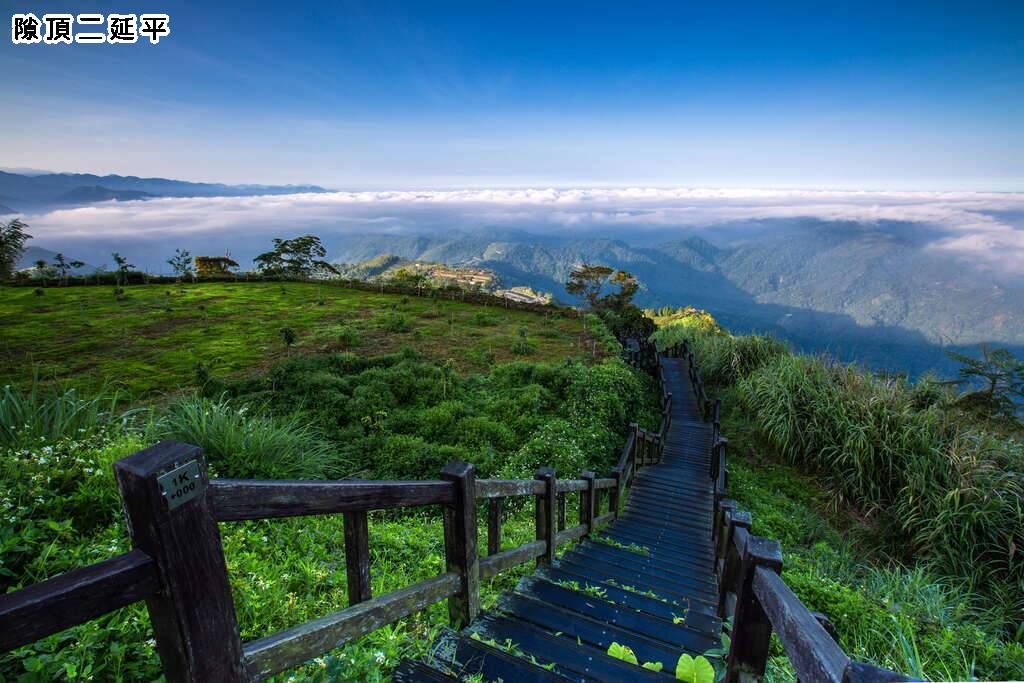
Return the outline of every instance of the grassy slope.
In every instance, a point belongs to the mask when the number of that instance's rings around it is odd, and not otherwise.
[[[288,284],[284,295],[276,284],[131,287],[126,300],[117,302],[108,288],[48,289],[39,302],[28,289],[0,292],[5,355],[3,377],[24,384],[31,376],[27,354],[61,377],[73,372],[82,385],[94,387],[113,379],[140,394],[192,383],[194,363],[221,356],[216,375],[247,374],[285,356],[278,335],[280,325],[291,325],[299,334],[299,352],[331,348],[335,322],[343,317],[362,332],[358,351],[373,356],[418,340],[417,347],[430,358],[456,358],[462,369],[490,369],[493,364],[475,361],[492,347],[496,363],[518,358],[509,351],[523,326],[534,349],[530,361],[554,361],[565,372],[564,357],[578,354],[583,321],[442,302],[436,318],[434,301],[324,288],[325,305],[319,306],[315,286]],[[105,435],[86,434],[16,446],[0,463],[0,590],[33,583],[127,550],[129,545],[110,465],[152,441],[142,424],[133,431],[114,427]],[[312,619],[347,605],[342,518],[337,516],[224,524],[221,529],[242,636],[248,640]],[[137,604],[0,657],[0,680],[155,680],[160,669],[144,605]],[[372,591],[379,596],[443,572],[442,521],[435,511],[370,513]],[[403,622],[382,629],[280,679],[366,681],[383,680],[402,657],[423,655],[448,616],[443,602]],[[508,505],[502,547],[512,548],[535,537],[532,506]],[[485,607],[532,569],[532,563],[482,583],[480,596]],[[527,400],[532,411],[548,417],[539,386],[531,385],[494,390],[496,400]],[[412,320],[413,332],[391,332],[379,326],[395,305]],[[580,400],[608,398],[610,389],[586,384]],[[156,328],[167,317],[189,322],[185,330]],[[586,417],[609,408],[600,402],[580,410]],[[577,516],[575,497],[570,496],[568,518]],[[486,548],[486,525],[480,525],[480,548]],[[206,318],[196,312],[205,300]],[[450,335],[447,316],[456,320]],[[162,310],[168,298],[173,311]]]
[[[305,283],[201,283],[183,285],[149,285],[128,287],[122,301],[107,287],[50,287],[38,298],[30,288],[0,288],[0,383],[26,384],[37,364],[44,376],[71,380],[80,387],[94,388],[113,376],[136,397],[193,383],[197,362],[213,367],[219,375],[230,375],[269,365],[289,354],[282,342],[280,328],[291,327],[299,340],[290,353],[348,349],[353,338],[356,352],[378,355],[410,344],[431,359],[453,358],[461,371],[486,371],[492,364],[517,358],[512,349],[522,327],[535,349],[529,360],[556,361],[579,353],[583,329],[581,320],[415,297],[408,298]]]

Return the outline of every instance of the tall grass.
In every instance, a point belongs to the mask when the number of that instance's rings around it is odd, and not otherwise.
[[[165,414],[153,426],[154,437],[175,439],[202,447],[208,460],[221,476],[241,478],[294,479],[341,478],[351,471],[351,465],[338,455],[338,448],[323,438],[318,431],[297,415],[286,417],[272,417],[250,409],[248,405],[235,403],[226,397],[212,398],[191,395],[176,399],[169,405]]]
[[[790,461],[813,469],[841,496],[863,510],[878,515],[909,543],[909,554],[935,563],[943,572],[968,579],[972,589],[1000,597],[1015,630],[1021,622],[1024,602],[1024,447],[1020,442],[988,433],[969,423],[960,414],[933,403],[923,408],[914,390],[901,380],[881,379],[852,367],[805,356],[782,355],[759,368],[739,383],[742,400],[763,434]]]
[[[46,440],[51,441],[64,437],[85,436],[93,434],[109,426],[131,418],[132,413],[119,413],[118,408],[123,402],[123,397],[119,392],[103,389],[88,397],[83,396],[74,388],[61,387],[44,383],[36,376],[26,390],[21,391],[9,385],[4,386],[0,392],[0,447],[13,447]]]
[[[787,353],[786,344],[772,337],[758,335],[734,336],[715,326],[710,328],[703,319],[691,316],[680,321],[672,322],[656,331],[651,338],[663,348],[685,341],[690,343],[703,379],[712,384],[728,385],[736,382],[775,358]]]

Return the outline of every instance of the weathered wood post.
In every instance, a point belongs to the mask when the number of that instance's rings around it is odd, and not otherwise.
[[[558,522],[558,531],[563,531],[566,527],[566,494],[563,492],[557,494]]]
[[[738,594],[741,577],[742,561],[742,544],[738,551],[735,539],[739,534],[744,539],[748,538],[751,525],[751,517],[749,513],[734,510],[727,513],[726,522],[719,552],[722,559],[722,567],[720,571],[720,590],[719,613],[720,618],[725,619],[732,615],[734,606],[731,601]]]
[[[369,565],[370,559],[367,512],[362,511],[344,513],[344,530],[346,561],[346,569],[349,606],[372,598],[370,569]]]
[[[617,468],[612,470],[611,476],[616,484],[611,488],[609,501],[610,511],[614,513],[614,519],[618,518],[620,510],[620,504],[622,493],[622,472]]]
[[[544,482],[544,492],[536,498],[535,520],[536,524],[536,539],[546,541],[545,553],[537,558],[537,565],[552,564],[555,553],[556,499],[556,486],[555,469],[548,467],[541,467],[536,472],[535,479]]]
[[[446,571],[459,573],[461,583],[459,593],[448,598],[449,618],[455,628],[467,625],[475,619],[479,609],[479,565],[477,553],[477,529],[475,487],[475,469],[473,465],[462,462],[454,462],[446,465],[441,472],[441,479],[452,482],[455,488],[454,503],[443,507]]]
[[[580,524],[585,525],[586,529],[585,537],[589,537],[594,530],[595,504],[595,496],[596,492],[595,483],[595,472],[587,470],[582,473],[582,478],[587,482],[587,488],[580,492]]]
[[[114,470],[120,491],[133,545],[153,558],[158,565],[162,590],[146,601],[166,679],[172,682],[247,681],[243,665],[242,648],[219,531],[212,510],[205,462],[200,448],[175,441],[164,441],[114,463]]]
[[[503,499],[499,497],[489,499],[488,507],[488,555],[492,555],[496,554],[500,551],[501,541],[501,525],[502,503]]]
[[[768,657],[772,630],[771,622],[753,591],[753,582],[755,571],[763,569],[779,574],[782,568],[781,544],[777,541],[750,535],[742,552],[733,629],[728,657],[726,681],[734,683],[751,678],[758,680],[764,675]]]

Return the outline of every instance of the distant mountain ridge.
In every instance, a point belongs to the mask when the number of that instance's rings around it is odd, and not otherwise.
[[[218,183],[201,183],[162,178],[144,178],[133,176],[56,173],[26,175],[0,171],[0,195],[5,203],[23,210],[38,210],[57,206],[78,205],[113,199],[122,201],[152,197],[184,197],[247,196],[265,194],[286,194],[329,191],[316,185],[230,185]]]
[[[583,262],[600,263],[632,271],[644,286],[636,300],[643,307],[693,305],[710,310],[734,331],[764,330],[789,340],[805,351],[827,350],[838,357],[917,373],[946,364],[942,348],[991,343],[1024,349],[1024,283],[1001,280],[990,273],[973,269],[941,251],[914,248],[916,236],[899,236],[900,231],[869,228],[856,224],[825,230],[816,223],[799,221],[761,227],[761,233],[732,243],[693,235],[643,246],[601,237],[569,237],[558,240],[528,241],[528,237],[494,240],[474,234],[398,236],[384,235],[347,236],[331,247],[332,258],[353,263],[385,254],[495,271],[505,286],[525,286],[554,293],[562,301],[572,301],[563,288],[572,267]]]

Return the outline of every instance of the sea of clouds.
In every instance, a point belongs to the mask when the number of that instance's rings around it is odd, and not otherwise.
[[[38,245],[91,257],[120,243],[128,253],[197,244],[205,251],[231,249],[244,255],[267,248],[270,237],[314,233],[329,239],[351,234],[428,234],[498,230],[520,230],[547,236],[610,232],[625,240],[677,228],[714,230],[752,221],[811,218],[834,223],[839,230],[844,223],[926,226],[932,236],[925,248],[945,251],[1006,273],[1024,273],[1024,193],[855,191],[687,188],[596,188],[588,189],[475,189],[471,190],[340,192],[246,197],[166,198],[122,202],[110,201],[79,208],[57,210],[25,217]]]

